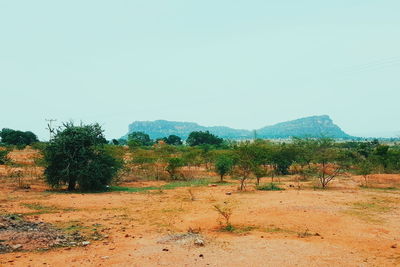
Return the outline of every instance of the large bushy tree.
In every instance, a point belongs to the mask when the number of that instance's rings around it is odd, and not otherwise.
[[[165,142],[170,145],[182,145],[182,140],[179,136],[173,135],[169,135],[168,137],[164,139]]]
[[[195,131],[190,133],[186,141],[189,146],[208,145],[217,145],[215,146],[222,144],[223,140],[223,139],[216,136],[217,135],[212,134],[208,131]]]
[[[9,145],[14,145],[22,147],[29,145],[33,143],[38,142],[38,139],[36,135],[30,131],[23,132],[23,131],[16,130],[5,128],[3,128],[0,132],[0,134],[1,142],[6,144]]]
[[[132,148],[134,148],[142,146],[150,146],[154,143],[153,142],[150,138],[149,135],[143,132],[133,132],[128,135],[128,146]]]
[[[115,158],[108,148],[106,150],[106,139],[104,138],[103,131],[98,124],[76,126],[71,123],[66,123],[62,128],[58,129],[54,137],[49,143],[44,152],[44,158],[46,162],[45,177],[48,184],[53,187],[59,187],[67,183],[69,191],[75,190],[78,185],[81,191],[104,190],[111,182],[116,175],[118,171],[122,166],[122,159]]]

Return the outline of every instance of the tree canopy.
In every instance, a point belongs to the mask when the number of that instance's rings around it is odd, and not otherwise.
[[[36,135],[30,131],[26,131],[24,132],[22,131],[5,128],[3,128],[0,132],[0,134],[1,142],[7,144],[7,145],[26,146],[39,141]]]
[[[222,144],[223,140],[223,139],[216,136],[217,135],[212,134],[208,131],[202,132],[204,131],[195,131],[190,133],[186,141],[189,146],[208,145],[218,145]]]
[[[153,142],[150,138],[149,135],[143,132],[133,132],[128,135],[128,146],[131,147],[150,146],[154,143]]]
[[[71,123],[66,123],[63,128],[58,129],[54,137],[49,143],[44,152],[44,157],[47,164],[45,171],[46,182],[51,186],[56,188],[66,184],[68,185],[68,190],[75,190],[77,185],[81,191],[100,190],[104,190],[110,183],[122,166],[122,160],[115,157],[106,147],[107,142],[103,135],[103,131],[98,124],[75,126]]]

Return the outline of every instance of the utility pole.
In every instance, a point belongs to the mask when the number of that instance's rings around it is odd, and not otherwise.
[[[253,130],[253,135],[254,141],[257,140],[258,136],[257,138],[257,131],[255,130]]]
[[[53,122],[55,122],[58,120],[56,119],[45,119],[47,122],[47,128],[45,129],[49,130],[49,141],[51,140],[54,134]]]

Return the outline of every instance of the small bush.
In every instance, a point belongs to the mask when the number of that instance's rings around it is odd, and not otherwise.
[[[257,190],[268,191],[279,191],[286,190],[282,188],[277,186],[277,185],[273,183],[268,183],[270,184],[259,186],[257,186]]]
[[[0,150],[0,165],[4,165],[10,162],[9,161],[8,155],[9,151],[7,150]]]

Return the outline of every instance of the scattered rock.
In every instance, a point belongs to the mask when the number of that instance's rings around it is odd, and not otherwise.
[[[207,186],[212,187],[217,187],[217,184],[210,184]]]
[[[204,255],[202,254],[199,255],[200,258],[204,258]]]
[[[194,240],[194,244],[198,246],[204,246],[205,244],[204,240],[198,237],[199,238],[197,238]]]
[[[228,195],[232,195],[232,192],[227,192],[224,194]]]
[[[27,250],[38,250],[36,249],[46,250],[52,247],[59,247],[76,246],[78,243],[84,245],[83,241],[85,241],[78,231],[71,234],[67,234],[48,223],[37,221],[38,217],[33,217],[34,221],[25,220],[21,215],[11,214],[13,215],[4,215],[0,216],[0,241],[0,253],[8,253],[22,249]]]
[[[84,241],[83,243],[82,241],[82,246],[87,246],[91,244],[92,243],[88,241]]]
[[[158,240],[158,243],[165,244],[174,243],[182,245],[189,245],[189,246],[194,244],[199,246],[203,246],[205,243],[204,238],[201,234],[192,232],[186,232],[188,233],[178,234],[170,234]]]
[[[17,250],[23,247],[22,246],[21,244],[17,244],[10,247],[14,250]]]
[[[397,248],[397,244],[394,244],[390,247],[393,248]]]
[[[162,251],[168,252],[169,250],[170,249],[164,248],[163,247]]]
[[[101,259],[109,259],[109,256],[102,256]]]

